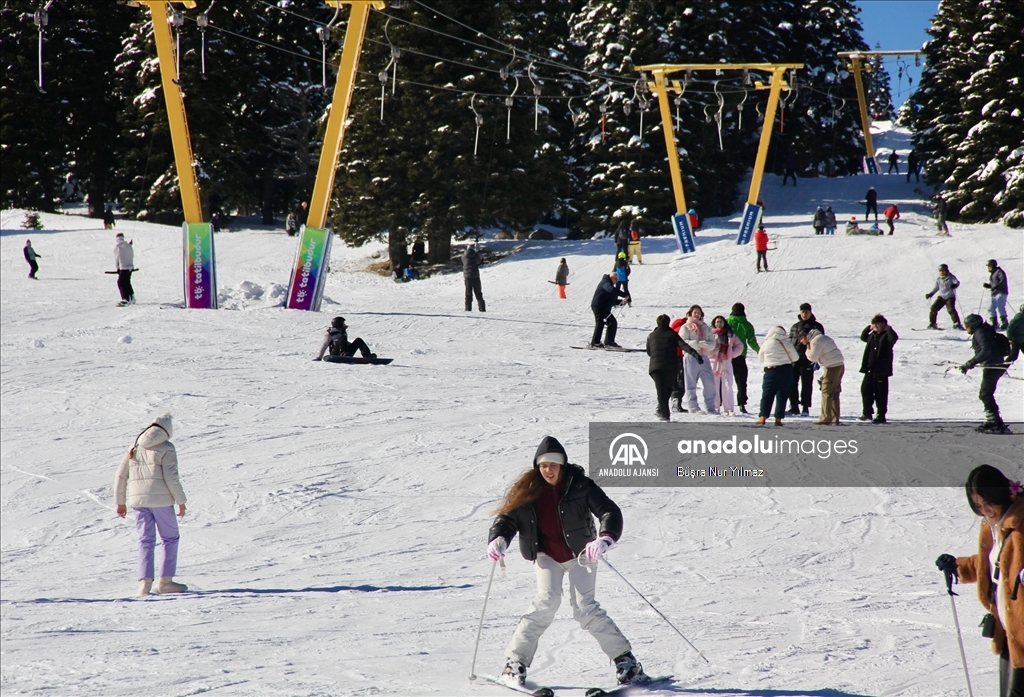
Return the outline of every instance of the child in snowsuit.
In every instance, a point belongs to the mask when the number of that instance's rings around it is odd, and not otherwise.
[[[925,297],[929,299],[937,293],[938,297],[935,302],[930,306],[928,329],[939,329],[936,325],[938,310],[945,306],[954,324],[955,329],[964,330],[955,306],[956,302],[956,289],[959,285],[958,279],[950,273],[946,264],[940,264],[938,268],[939,275],[936,281],[935,286]]]
[[[900,219],[900,214],[896,204],[892,204],[884,210],[883,214],[889,227],[888,235],[893,235],[894,229],[894,220]]]
[[[744,346],[740,339],[735,335],[724,316],[716,316],[712,321],[711,330],[715,340],[714,346],[708,354],[714,378],[716,391],[716,410],[721,409],[725,415],[732,416],[735,410],[735,406],[733,389],[734,377],[732,360],[744,352]]]
[[[558,288],[558,295],[560,299],[566,299],[566,287],[568,284],[569,267],[568,269],[566,258],[562,258],[556,272],[556,276],[555,283]]]
[[[32,247],[31,240],[27,240],[23,250],[24,256],[30,267],[30,271],[28,277],[32,279],[37,279],[36,274],[39,268],[36,259],[41,257]]]
[[[628,280],[631,271],[627,257],[624,252],[619,252],[617,258],[614,270],[618,279],[617,287],[625,293],[625,301],[627,305],[631,305],[631,296],[629,291]]]
[[[115,498],[117,515],[124,518],[129,507],[135,511],[137,529],[139,536],[138,595],[147,596],[153,590],[160,594],[185,592],[188,586],[173,581],[176,570],[179,533],[173,505],[178,505],[178,517],[184,516],[186,509],[186,497],[179,480],[178,465],[175,446],[169,441],[172,436],[172,419],[170,414],[163,414],[141,432],[120,463],[115,479]],[[158,580],[154,588],[154,554],[156,533],[160,536],[163,547],[163,557]]]
[[[354,356],[358,349],[363,358],[377,358],[376,354],[370,352],[369,348],[362,338],[357,338],[349,343],[347,336],[347,326],[343,317],[335,317],[326,333],[318,354],[314,361],[322,361],[325,352],[329,350],[331,356]]]

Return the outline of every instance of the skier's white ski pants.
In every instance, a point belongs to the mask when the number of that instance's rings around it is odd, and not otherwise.
[[[631,650],[630,643],[594,598],[597,567],[592,565],[589,572],[574,559],[563,564],[540,552],[535,563],[537,591],[528,611],[522,618],[506,650],[506,657],[518,660],[527,666],[531,665],[541,636],[551,623],[561,602],[563,577],[567,575],[569,579],[569,594],[574,619],[597,640],[602,650],[609,658],[613,659]]]

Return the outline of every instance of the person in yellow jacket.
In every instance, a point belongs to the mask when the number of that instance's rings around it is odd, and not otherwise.
[[[957,577],[961,583],[977,583],[980,603],[992,615],[991,627],[992,649],[999,657],[1000,697],[1016,697],[1024,694],[1024,590],[1020,589],[1024,558],[1024,496],[1019,482],[1012,482],[998,469],[989,465],[980,465],[971,472],[965,486],[968,502],[975,514],[981,517],[978,554],[959,558],[943,553],[935,563],[944,573]]]

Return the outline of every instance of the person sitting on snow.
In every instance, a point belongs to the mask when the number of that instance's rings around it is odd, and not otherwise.
[[[347,326],[343,317],[335,317],[326,333],[318,354],[314,361],[321,361],[325,352],[329,350],[330,356],[344,356],[349,357],[354,356],[358,349],[363,358],[377,358],[376,354],[372,353],[363,339],[359,337],[349,343],[347,336]]]

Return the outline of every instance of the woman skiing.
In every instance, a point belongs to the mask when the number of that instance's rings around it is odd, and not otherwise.
[[[173,505],[178,505],[178,517],[184,516],[186,511],[186,497],[179,481],[176,449],[170,441],[172,434],[172,416],[165,413],[142,431],[121,461],[115,479],[116,514],[124,519],[129,507],[134,508],[139,539],[139,596],[147,596],[152,589],[161,594],[185,592],[188,586],[173,581],[176,570],[179,533]],[[154,551],[157,532],[163,544],[163,559],[158,582],[154,588]]]
[[[715,379],[709,360],[699,364],[696,359],[689,355],[684,356],[685,390],[688,397],[688,408],[691,413],[699,412],[696,388],[698,381],[702,383],[705,408],[705,412],[711,414],[716,412],[716,400]],[[714,348],[716,343],[710,327],[703,321],[704,313],[700,306],[694,305],[687,311],[686,320],[681,329],[680,335],[687,343],[702,355],[707,357]]]
[[[509,543],[518,532],[521,555],[536,566],[537,592],[527,613],[523,615],[506,650],[506,664],[499,679],[507,684],[520,687],[525,684],[527,668],[531,665],[541,636],[553,620],[562,598],[562,578],[568,576],[570,601],[575,619],[595,638],[606,655],[615,662],[618,684],[642,684],[650,680],[632,653],[630,644],[595,599],[596,565],[602,554],[620,539],[624,522],[620,510],[577,464],[569,464],[564,447],[554,437],[546,436],[541,442],[534,457],[533,468],[520,476],[507,492],[489,532],[488,557],[495,562],[503,556]],[[599,531],[595,531],[594,517],[599,522]],[[577,560],[585,555],[587,564]]]
[[[743,343],[733,332],[724,316],[717,316],[712,321],[711,330],[715,340],[714,348],[708,353],[714,378],[716,390],[716,407],[722,409],[726,415],[733,416],[735,409],[733,388],[734,378],[732,359],[742,354],[743,350]]]
[[[965,487],[968,503],[975,514],[981,517],[978,554],[966,557],[954,557],[948,554],[941,555],[936,561],[938,568],[963,583],[977,583],[979,600],[984,608],[991,613],[992,631],[983,634],[992,638],[993,652],[1000,656],[999,665],[1000,697],[1016,697],[1024,694],[1024,594],[1020,588],[1021,573],[1024,568],[1024,496],[1019,482],[1012,482],[998,469],[989,465],[980,465],[969,474]]]

